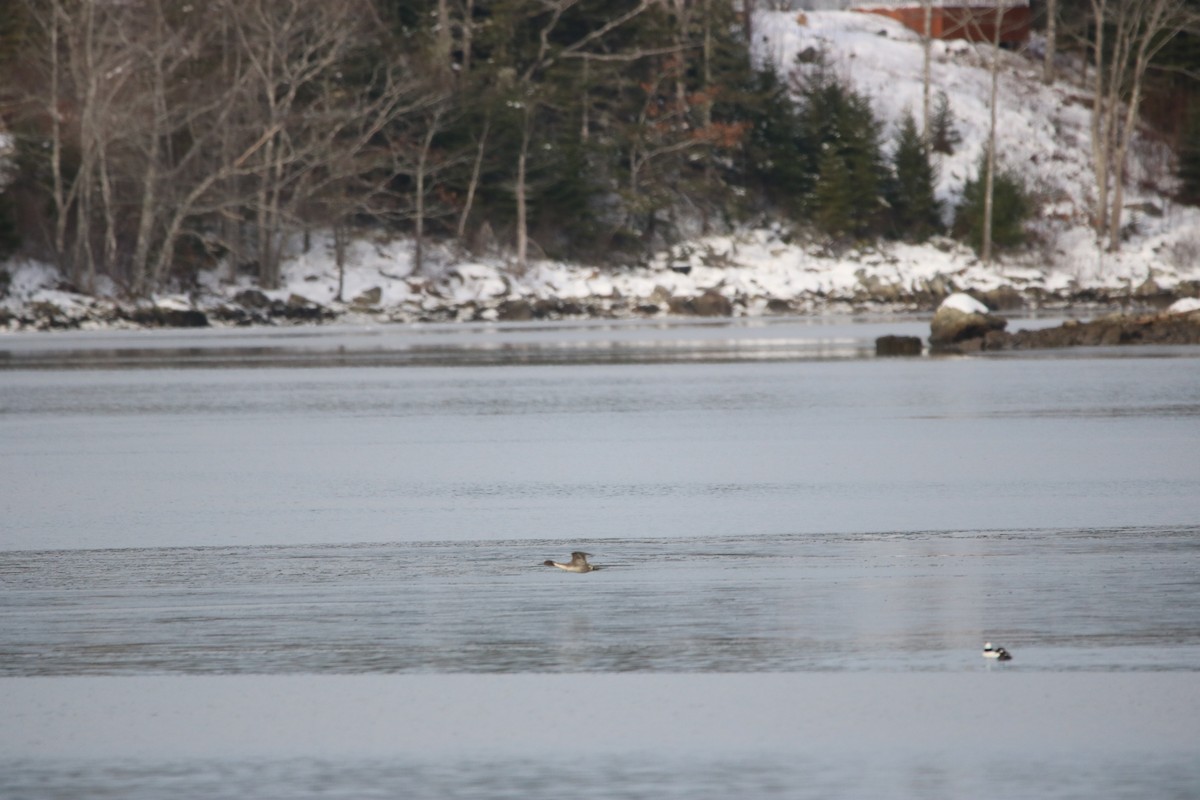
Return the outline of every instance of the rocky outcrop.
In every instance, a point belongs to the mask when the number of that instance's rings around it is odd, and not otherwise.
[[[733,305],[731,300],[714,289],[710,289],[695,297],[671,297],[668,303],[669,311],[674,314],[707,317],[714,317],[731,316],[733,312]]]
[[[500,302],[494,309],[495,319],[501,321],[514,321],[518,322],[576,317],[588,315],[588,309],[575,300],[554,298],[536,299],[516,298]],[[488,308],[476,308],[475,318],[483,319]]]
[[[78,327],[80,314],[71,312],[50,301],[37,301],[26,306],[21,313],[13,316],[19,324],[39,330],[65,329]]]
[[[209,327],[209,320],[207,315],[202,311],[192,308],[182,308],[158,306],[153,306],[142,308],[134,308],[120,317],[139,326],[150,328],[168,327],[173,328],[198,328]]]
[[[1117,314],[1086,322],[1071,320],[1056,328],[1033,330],[1022,330],[988,340],[986,350],[1014,350],[1090,346],[1104,346],[1146,344],[1200,344],[1200,311],[1187,314],[1176,314],[1165,312],[1135,315]]]
[[[351,300],[351,305],[357,309],[371,309],[379,307],[382,299],[382,288],[377,286],[366,289]]]
[[[1167,311],[1138,314],[1112,314],[1089,321],[1068,320],[1058,327],[1010,332],[1005,330],[1004,320],[986,313],[964,312],[961,308],[939,309],[931,325],[931,352],[956,353],[991,351],[1150,344],[1165,345],[1200,344],[1200,307],[1194,301],[1178,303]]]
[[[919,356],[923,351],[923,343],[919,337],[909,336],[886,335],[876,339],[876,356]]]
[[[966,294],[955,293],[945,299],[932,318],[930,340],[931,352],[964,352],[978,349],[989,334],[1003,332],[1008,322],[1002,318],[991,314],[986,306]]]
[[[273,301],[262,291],[255,289],[245,289],[233,295],[232,302],[249,310],[267,310],[271,308]]]
[[[294,293],[285,300],[272,299],[263,292],[256,289],[248,289],[239,292],[232,297],[232,302],[219,304],[209,312],[211,317],[222,322],[237,325],[275,324],[281,322],[325,322],[337,319],[338,312]]]

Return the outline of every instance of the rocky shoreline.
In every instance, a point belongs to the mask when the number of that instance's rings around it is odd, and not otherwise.
[[[316,302],[311,296],[333,296],[328,278],[309,277],[289,290],[273,291],[219,284],[139,301],[87,295],[59,282],[5,295],[6,282],[0,282],[0,331],[195,329],[206,327],[279,326],[337,324],[478,323],[482,321],[533,321],[607,319],[782,317],[786,315],[932,313],[928,352],[953,354],[1125,344],[1200,344],[1200,281],[1184,279],[1160,285],[1147,277],[1143,283],[1052,291],[1042,287],[1004,285],[984,290],[961,289],[954,275],[903,283],[883,282],[861,273],[854,285],[782,296],[776,291],[738,287],[737,277],[708,276],[707,285],[684,289],[670,279],[690,272],[676,267],[642,276],[641,282],[574,283],[568,291],[531,293],[491,270],[450,269],[441,280],[404,278],[404,295],[367,283],[348,301]],[[1089,319],[1046,329],[1009,331],[1001,312],[1055,312]],[[926,350],[926,342],[916,337],[881,337],[876,344],[877,355],[920,355]]]
[[[1058,327],[1007,331],[1007,321],[970,296],[965,294],[952,296],[943,302],[931,321],[930,353],[967,353],[1076,347],[1097,347],[1127,345],[1200,345],[1200,299],[1188,298],[1178,300],[1165,310],[1152,312],[1106,314],[1090,321],[1068,320]],[[889,343],[880,347],[896,347]]]
[[[922,287],[920,291],[900,291],[894,285],[834,294],[808,293],[793,297],[748,297],[710,289],[691,295],[675,295],[658,287],[649,297],[627,297],[615,292],[607,296],[535,298],[502,294],[488,299],[454,303],[430,290],[417,301],[390,306],[380,304],[379,291],[366,291],[347,302],[319,303],[294,292],[282,298],[250,287],[225,295],[202,292],[137,301],[84,295],[61,286],[54,299],[43,298],[0,306],[0,331],[35,331],[85,329],[132,329],[307,325],[339,322],[378,323],[521,321],[679,317],[707,318],[788,315],[934,312],[946,297],[956,293],[954,285]],[[1168,291],[1145,285],[1118,290],[1088,289],[1072,293],[1020,292],[1010,287],[969,293],[991,312],[1028,310],[1120,314],[1120,325],[1110,315],[1091,323],[1076,323],[1053,335],[1044,331],[1008,333],[1002,326],[932,337],[933,351],[967,351],[1121,343],[1139,341],[1196,343],[1188,323],[1177,320],[1150,322],[1149,310],[1165,308],[1180,298],[1200,297],[1200,281],[1181,282]]]

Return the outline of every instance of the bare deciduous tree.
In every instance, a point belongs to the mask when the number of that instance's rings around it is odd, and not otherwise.
[[[1090,0],[1093,28],[1093,114],[1091,131],[1092,153],[1096,184],[1096,202],[1093,218],[1097,239],[1107,239],[1108,250],[1115,251],[1120,249],[1125,172],[1130,143],[1137,129],[1146,73],[1158,52],[1197,18],[1187,0]]]
[[[26,135],[46,137],[44,190],[52,210],[47,241],[65,275],[90,289],[100,269],[139,295],[161,287],[185,251],[240,263],[251,253],[262,285],[276,286],[286,240],[313,221],[333,225],[370,208],[391,179],[392,155],[381,148],[382,132],[429,104],[439,94],[406,65],[404,48],[391,46],[368,0],[321,4],[300,0],[219,0],[205,11],[183,0],[129,0],[119,3],[25,0],[36,31],[23,58],[35,80],[23,102]]]
[[[998,83],[1001,51],[1000,46],[1004,15],[1004,6],[997,5],[994,12],[993,24],[992,55],[990,62],[989,129],[986,147],[986,161],[984,199],[984,212],[981,253],[982,260],[988,264],[992,259],[992,246],[994,194],[996,163],[996,136],[998,93]]]
[[[546,21],[539,30],[537,51],[516,77],[513,104],[519,108],[521,121],[520,142],[514,188],[514,198],[516,206],[516,263],[519,270],[527,266],[528,242],[528,194],[527,190],[530,149],[541,106],[544,102],[542,77],[565,60],[573,59],[608,60],[632,61],[647,56],[647,52],[592,53],[589,48],[603,43],[608,35],[641,15],[652,6],[652,0],[640,0],[637,5],[578,37],[568,44],[554,46],[551,40],[558,30],[563,14],[576,4],[577,0],[543,0],[541,11],[547,15]]]
[[[28,3],[29,18],[36,28],[41,58],[31,62],[32,69],[41,75],[45,92],[21,99],[35,121],[33,127],[46,129],[50,182],[47,189],[54,212],[50,246],[61,272],[90,291],[94,290],[98,263],[114,257],[117,239],[117,221],[113,191],[113,153],[122,135],[122,98],[135,66],[114,34],[122,9],[93,3],[73,3],[66,0],[50,0]]]

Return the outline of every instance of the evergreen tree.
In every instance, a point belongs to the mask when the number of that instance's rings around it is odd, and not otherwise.
[[[514,188],[520,183],[528,232],[542,250],[554,256],[598,259],[631,256],[630,247],[658,246],[673,234],[677,219],[686,213],[707,219],[734,212],[733,200],[747,180],[734,155],[757,113],[755,101],[745,89],[753,80],[747,48],[737,31],[732,8],[726,2],[647,6],[636,0],[585,0],[560,6],[533,0],[502,0],[476,6],[468,70],[459,76],[455,89],[462,112],[442,139],[446,150],[461,154],[446,189],[470,211],[464,235],[486,222],[507,242],[519,224]]]
[[[447,181],[447,191],[470,213],[462,232],[469,237],[486,223],[505,243],[512,242],[520,225],[518,202],[523,203],[524,223],[536,249],[556,257],[598,259],[607,254],[606,241],[621,217],[609,208],[623,174],[617,150],[627,133],[621,126],[631,115],[639,73],[647,67],[623,56],[661,44],[662,13],[657,7],[640,13],[617,27],[608,27],[614,19],[638,10],[637,0],[623,0],[616,4],[587,0],[555,9],[536,0],[504,0],[476,6],[470,56],[459,56],[474,66],[458,76],[455,96],[462,111],[441,139],[445,149],[461,155]],[[583,52],[603,54],[606,58],[582,58]]]
[[[534,200],[534,210],[531,226],[534,239],[547,255],[557,258],[579,258],[601,263],[608,255],[608,238],[612,221],[606,221],[600,210],[605,192],[604,186],[597,181],[597,177],[606,173],[603,154],[596,148],[580,140],[572,125],[559,125],[555,136],[543,144],[537,170],[531,175]]]
[[[939,91],[930,122],[930,147],[935,152],[950,156],[961,142],[961,136],[955,126],[947,95]]]
[[[846,160],[834,145],[826,145],[819,163],[817,184],[812,197],[813,214],[812,219],[818,229],[836,241],[855,238],[860,228],[856,213],[856,199],[852,184],[852,176]]]
[[[1023,181],[1016,173],[1006,169],[997,169],[994,179],[993,196],[992,242],[997,249],[1011,249],[1023,244],[1026,238],[1024,223],[1032,213],[1032,205]],[[982,245],[986,158],[981,158],[975,177],[964,185],[962,201],[955,211],[954,234],[978,251]]]
[[[755,91],[757,106],[754,123],[744,149],[745,168],[767,200],[794,216],[798,216],[806,199],[814,189],[816,176],[807,152],[810,142],[803,136],[798,109],[775,71],[768,67],[755,75]]]
[[[886,223],[885,202],[889,172],[883,157],[880,142],[881,126],[875,117],[868,100],[845,84],[833,78],[823,69],[817,69],[803,90],[801,101],[801,128],[811,173],[817,177],[817,186],[808,199],[808,209],[821,230],[837,237],[868,238],[882,233]],[[826,229],[822,221],[841,220],[840,205],[843,194],[847,199],[850,214],[844,228]],[[845,182],[844,186],[827,186],[830,181]],[[833,159],[841,160],[841,165],[832,164]]]
[[[942,227],[940,204],[935,195],[936,171],[927,154],[912,114],[907,112],[902,119],[893,160],[895,175],[890,196],[891,217],[896,233],[902,238],[919,242],[940,231]]]

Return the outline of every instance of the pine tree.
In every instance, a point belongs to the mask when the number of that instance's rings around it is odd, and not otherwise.
[[[994,177],[993,198],[992,243],[998,249],[1011,249],[1023,244],[1026,238],[1024,223],[1032,213],[1032,205],[1023,181],[1016,173],[1006,169],[998,169]],[[964,185],[962,201],[956,210],[954,225],[954,232],[957,237],[965,241],[978,251],[982,245],[983,224],[985,159],[981,158],[975,177]]]
[[[744,148],[745,170],[755,179],[759,189],[768,200],[792,215],[798,215],[814,188],[816,176],[808,154],[809,142],[803,135],[798,110],[775,71],[769,67],[756,74],[755,94],[757,102],[754,124]]]
[[[927,154],[912,114],[907,112],[902,119],[893,160],[895,175],[890,196],[892,223],[896,232],[901,238],[920,242],[941,231],[942,227],[940,203],[935,196],[936,171]]]
[[[553,8],[536,0],[502,0],[476,6],[469,64],[475,65],[457,79],[456,93],[461,112],[443,137],[446,148],[460,155],[446,188],[469,212],[469,220],[454,220],[468,237],[486,223],[502,240],[520,243],[525,232],[534,248],[552,256],[601,260],[609,253],[608,241],[627,216],[617,191],[630,172],[620,161],[629,133],[627,126],[652,59],[623,58],[634,53],[663,49],[663,12],[657,6],[637,14],[638,0],[585,0]],[[631,14],[625,23],[609,28],[614,19]],[[584,52],[607,56],[584,59]]]
[[[949,106],[949,101],[945,92],[939,92],[931,119],[929,136],[931,149],[935,152],[950,156],[961,142],[961,136],[955,127],[953,116]]]
[[[890,188],[890,172],[883,155],[881,141],[881,126],[875,118],[867,100],[855,94],[852,106],[852,125],[849,129],[843,152],[849,170],[851,192],[854,204],[855,222],[854,231],[859,239],[868,239],[881,235],[887,228],[887,198]]]
[[[885,227],[885,200],[889,171],[883,158],[880,142],[881,125],[875,117],[867,99],[819,68],[802,93],[801,129],[803,138],[809,143],[809,169],[817,178],[817,184],[809,199],[810,210],[820,230],[840,238],[865,239],[882,233]],[[843,221],[842,196],[849,205],[849,217]],[[845,182],[844,186],[827,186],[830,181]],[[841,160],[840,166],[832,163],[834,159]],[[831,198],[838,198],[831,209]],[[825,226],[830,223],[836,223],[832,229]]]
[[[813,214],[812,219],[818,229],[838,242],[856,238],[860,227],[855,210],[856,202],[852,185],[851,174],[845,159],[835,146],[827,145],[820,160],[816,186],[812,199]]]
[[[469,209],[469,225],[457,221],[465,233],[486,221],[508,241],[524,219],[534,244],[554,256],[600,259],[613,255],[629,260],[631,249],[662,245],[684,213],[708,220],[731,216],[747,179],[739,155],[743,136],[758,115],[747,48],[736,27],[733,8],[726,3],[644,4],[637,0],[584,0],[563,4],[526,0],[476,3],[469,64],[455,83],[462,111],[444,138],[449,150],[463,154],[447,189]],[[429,8],[430,0],[389,0]]]

